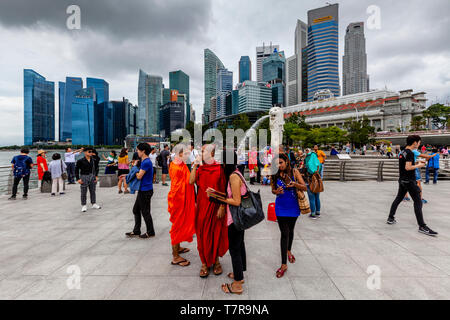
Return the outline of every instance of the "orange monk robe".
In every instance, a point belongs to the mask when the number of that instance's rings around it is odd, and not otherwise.
[[[228,229],[226,216],[221,219],[216,218],[220,204],[210,201],[205,191],[210,187],[218,191],[225,193],[225,175],[222,166],[216,163],[210,165],[206,164],[199,166],[196,172],[196,183],[198,187],[197,200],[196,230],[197,240],[197,247],[202,263],[209,267],[213,265],[217,257],[222,257],[228,250]]]
[[[170,214],[170,221],[172,225],[170,232],[172,245],[176,245],[182,242],[192,242],[195,231],[195,190],[194,186],[189,184],[190,171],[184,162],[178,164],[171,162],[169,169],[169,173],[171,181],[171,185],[168,197],[168,211]]]

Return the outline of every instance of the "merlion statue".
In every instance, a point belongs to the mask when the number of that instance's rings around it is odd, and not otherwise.
[[[279,147],[282,143],[283,139],[284,123],[285,125],[284,118],[284,114],[282,108],[278,107],[272,107],[269,112],[270,120],[271,140],[271,144],[272,150],[277,149],[277,152]]]

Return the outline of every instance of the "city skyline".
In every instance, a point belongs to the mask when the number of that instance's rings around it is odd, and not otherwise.
[[[126,12],[100,1],[93,4],[86,1],[78,1],[83,16],[81,30],[68,30],[65,25],[66,16],[64,4],[39,8],[40,0],[21,8],[21,2],[3,1],[0,5],[0,35],[12,50],[2,53],[2,76],[0,80],[0,104],[5,112],[6,120],[2,127],[6,133],[0,139],[0,145],[19,144],[23,141],[23,105],[22,70],[29,68],[41,74],[48,80],[57,83],[69,76],[103,78],[110,84],[111,101],[127,97],[134,104],[138,104],[137,93],[138,73],[139,67],[151,74],[163,74],[163,83],[169,84],[169,71],[182,70],[190,76],[190,100],[197,113],[196,118],[200,120],[204,101],[203,84],[203,48],[210,48],[230,71],[237,75],[239,58],[247,54],[255,64],[255,48],[271,41],[279,45],[288,57],[294,54],[294,33],[297,19],[306,21],[307,11],[326,5],[312,1],[295,3],[291,1],[269,2],[258,2],[265,11],[256,10],[256,14],[267,15],[268,20],[256,22],[250,26],[238,21],[246,21],[256,2],[244,3],[238,12],[232,4],[193,1],[188,4],[175,1],[169,2],[166,7],[157,6],[149,9],[143,4],[131,4],[130,11],[142,9],[136,19],[139,23],[133,25],[128,28],[121,24],[114,26],[101,20],[91,23],[99,14],[99,7],[103,8],[111,21],[126,21]],[[409,87],[426,91],[430,104],[438,98],[442,103],[450,99],[448,37],[445,33],[449,25],[445,18],[448,7],[444,1],[429,4],[416,1],[408,1],[408,14],[400,10],[405,4],[384,1],[340,1],[339,6],[339,75],[342,75],[342,62],[345,29],[349,23],[368,20],[367,8],[372,4],[379,5],[381,12],[381,30],[365,29],[368,70],[372,88],[399,90]],[[171,27],[163,24],[147,35],[145,44],[140,40],[148,26],[140,16],[169,13],[171,8],[183,6],[170,21],[179,21]],[[170,38],[174,34],[177,41],[167,44],[158,36],[158,32]],[[184,25],[180,13],[193,15],[189,25]],[[96,52],[91,45],[93,41],[108,49]],[[55,104],[56,132],[58,132],[58,106]],[[160,50],[148,50],[155,47],[166,48],[167,52],[162,55]],[[290,12],[287,18],[277,19],[281,14],[286,17],[286,6]],[[252,78],[256,79],[256,68],[252,68]],[[59,99],[55,90],[55,103]],[[241,32],[238,38],[235,32]],[[160,22],[165,19],[155,19]]]

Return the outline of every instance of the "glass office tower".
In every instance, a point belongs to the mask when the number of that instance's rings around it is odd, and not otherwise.
[[[251,77],[251,61],[249,57],[250,56],[241,56],[241,58],[239,62],[239,83],[242,83],[247,80],[252,80]]]
[[[308,53],[307,65],[308,71],[308,101],[313,101],[315,92],[327,89],[331,91],[335,97],[340,95],[339,75],[338,64],[339,60],[338,51],[338,4],[328,5],[328,6],[308,11],[308,43],[307,47]]]
[[[98,104],[109,101],[109,83],[102,79],[92,78],[86,78],[86,83],[87,81],[86,88],[91,88],[89,87],[95,88],[96,97],[97,101]]]
[[[212,96],[213,98],[216,94],[217,86],[217,71],[224,68],[223,64],[217,56],[209,49],[204,49],[204,94],[205,96],[203,112],[204,122],[207,123],[210,121],[210,113],[211,109],[210,105]]]
[[[139,122],[138,129],[139,135],[145,136],[152,135],[160,135],[159,116],[159,109],[162,104],[163,84],[163,80],[161,76],[150,75],[139,69],[138,97],[139,115]]]
[[[246,81],[243,83],[238,85],[238,101],[239,99],[238,111],[239,113],[255,111],[268,110],[272,107],[272,91],[269,84],[262,82]]]
[[[77,145],[94,145],[96,141],[95,134],[95,113],[97,105],[96,100],[95,89],[91,87],[89,88],[79,90],[75,93],[71,109],[72,113],[72,144]]]
[[[185,112],[186,116],[186,123],[190,122],[191,121],[190,116],[191,112],[190,107],[190,83],[189,76],[181,70],[177,70],[179,71],[174,71],[169,73],[169,85],[170,89],[175,90],[179,90],[177,91],[181,94],[185,94],[186,96],[186,108]],[[180,99],[182,99],[181,96]],[[178,101],[181,102],[181,100]]]
[[[24,69],[24,145],[31,145],[35,142],[42,141],[50,141],[55,140],[55,111],[54,82],[46,81],[45,78],[36,72],[30,69]]]
[[[216,118],[222,117],[226,115],[226,95],[232,91],[233,79],[233,72],[232,72],[224,68],[217,71],[217,88],[216,95],[217,99],[216,104]]]
[[[82,78],[74,77],[66,77],[66,82],[59,82],[59,141],[66,142],[67,140],[72,138],[72,112],[71,110],[74,97],[76,91],[83,89],[83,82]]]
[[[283,51],[279,52],[275,49],[273,53],[263,61],[263,81],[269,83],[272,89],[272,105],[285,106],[285,100],[284,102],[285,93],[284,95],[285,87],[285,65],[286,61],[285,56]]]

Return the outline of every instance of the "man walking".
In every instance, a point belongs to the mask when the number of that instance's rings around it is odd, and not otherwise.
[[[166,178],[168,173],[168,159],[170,155],[169,146],[166,144],[160,154],[161,160],[162,176],[161,178],[163,187],[164,186],[168,186],[167,182],[166,184]]]
[[[396,222],[394,217],[399,204],[400,204],[408,191],[414,202],[414,209],[418,225],[419,225],[419,232],[431,236],[436,236],[438,233],[430,229],[425,223],[423,218],[422,207],[423,205],[420,194],[420,189],[416,182],[415,169],[424,167],[426,162],[420,162],[415,165],[413,149],[417,149],[420,144],[421,140],[420,136],[416,135],[412,135],[407,137],[407,145],[403,151],[399,154],[399,187],[397,196],[392,204],[387,222],[387,224],[395,224]]]
[[[90,147],[84,149],[84,158],[80,159],[76,162],[75,174],[77,181],[80,185],[81,193],[81,203],[82,207],[81,211],[86,213],[87,209],[86,202],[87,204],[87,192],[89,188],[91,204],[93,209],[102,209],[96,202],[96,184],[98,180],[98,176],[99,170],[98,162],[94,158],[94,149]]]
[[[429,155],[433,157],[429,159],[428,162],[426,169],[426,180],[425,184],[429,184],[430,176],[430,171],[434,172],[433,173],[433,184],[437,184],[439,170],[439,166],[440,156],[437,149],[433,149],[431,154]]]
[[[327,158],[325,153],[321,150],[319,150],[318,145],[315,145],[314,148],[314,152],[315,152],[320,163],[320,175],[323,180],[323,173],[324,165],[326,158]]]
[[[12,191],[12,195],[8,200],[16,200],[18,185],[23,178],[24,191],[23,195],[23,199],[27,199],[27,192],[28,194],[30,176],[32,167],[33,167],[33,163],[32,159],[28,156],[29,152],[29,148],[22,148],[20,155],[13,157],[11,162],[13,171],[14,178]]]
[[[136,176],[139,181],[140,179],[140,186],[133,209],[135,224],[133,231],[126,233],[126,237],[139,237],[142,239],[147,239],[155,236],[155,234],[151,212],[151,200],[153,193],[153,165],[149,157],[150,151],[150,146],[146,143],[140,143],[137,147],[137,151],[138,155],[141,160],[140,169]],[[141,216],[143,217],[147,228],[147,232],[141,235]]]
[[[65,163],[67,167],[68,180],[68,184],[75,184],[75,168],[76,162],[75,157],[83,151],[83,148],[74,151],[69,147],[67,147],[64,155],[65,159]]]

